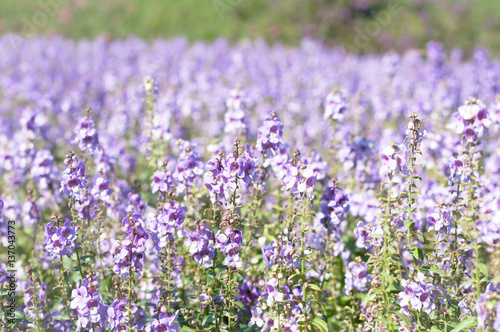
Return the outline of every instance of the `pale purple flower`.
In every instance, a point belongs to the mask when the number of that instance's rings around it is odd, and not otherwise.
[[[173,314],[160,314],[158,319],[155,318],[148,326],[147,324],[145,331],[148,332],[173,332],[178,331],[180,327],[176,320],[178,316],[178,310]]]
[[[215,255],[215,250],[213,242],[213,234],[206,228],[203,225],[200,229],[193,231],[186,230],[186,234],[187,238],[183,243],[189,248],[189,252],[194,258],[196,262],[205,268],[208,268],[212,266],[212,262]]]
[[[161,193],[165,193],[174,188],[173,184],[172,177],[169,171],[166,171],[158,170],[154,173],[153,178],[153,180],[151,184],[153,194],[159,191]]]
[[[371,275],[367,275],[367,266],[366,262],[362,262],[358,263],[353,261],[350,261],[346,268],[345,277],[345,286],[344,290],[346,294],[350,294],[351,290],[355,289],[362,292],[366,291],[371,282]]]
[[[337,121],[342,122],[344,118],[347,108],[347,104],[346,100],[347,100],[345,93],[339,90],[337,90],[328,94],[325,103],[325,109],[323,117],[326,120],[330,118]]]

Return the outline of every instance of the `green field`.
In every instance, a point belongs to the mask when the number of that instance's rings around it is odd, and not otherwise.
[[[447,48],[460,47],[469,51],[477,46],[487,47],[495,55],[500,55],[500,38],[494,35],[500,30],[500,6],[497,0],[443,0],[439,1],[419,0],[392,0],[386,1],[350,0],[155,0],[1,0],[0,5],[0,34],[9,31],[29,35],[34,32],[46,34],[60,34],[73,38],[93,38],[99,35],[120,38],[133,34],[146,39],[161,37],[185,36],[191,40],[212,40],[222,36],[234,41],[244,38],[254,38],[262,36],[271,41],[280,41],[290,44],[297,44],[304,35],[327,41],[331,45],[350,44],[365,31],[374,31],[360,52],[370,52],[391,49],[401,50],[410,47],[422,47],[429,40],[442,41]],[[399,9],[394,13],[390,11],[391,6]]]

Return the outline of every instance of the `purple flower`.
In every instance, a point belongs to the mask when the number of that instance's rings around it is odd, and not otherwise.
[[[366,291],[371,282],[371,275],[367,275],[367,264],[364,262],[357,263],[352,260],[348,265],[346,269],[345,276],[345,286],[344,290],[346,294],[350,294],[351,290],[355,289],[359,291]]]
[[[336,90],[328,94],[325,102],[325,106],[324,119],[326,120],[330,118],[337,121],[342,122],[344,118],[344,115],[347,109],[346,97],[344,93],[340,90]]]
[[[130,312],[129,308],[128,298],[123,298],[122,300],[116,300],[108,307],[107,312],[109,318],[108,322],[110,328],[116,329],[118,331],[128,331],[129,322],[132,327],[136,327],[138,324],[138,320],[136,316],[138,310],[137,306],[130,302]]]
[[[159,248],[163,248],[166,246],[168,241],[173,241],[175,237],[175,233],[181,231],[183,228],[185,218],[185,214],[187,211],[187,207],[181,206],[179,202],[173,200],[166,203],[160,213],[156,217],[156,222],[153,227],[152,232],[154,235],[154,239]]]
[[[466,154],[460,154],[457,158],[451,157],[449,158],[448,162],[450,174],[449,177],[449,184],[450,186],[457,183],[467,183],[470,181],[470,177],[472,173],[472,168],[471,170],[469,158]]]
[[[450,124],[450,128],[455,129],[456,133],[463,134],[467,142],[477,143],[480,137],[482,137],[484,132],[490,127],[491,123],[488,112],[485,105],[481,100],[472,97],[466,101],[464,105],[459,107],[458,110],[454,115],[454,121]]]
[[[334,186],[332,187],[329,186],[325,188],[324,193],[320,200],[322,201],[318,215],[318,216],[325,227],[330,228],[338,225],[345,220],[345,213],[349,212],[349,204],[348,197],[344,194],[343,190]]]
[[[428,232],[433,230],[441,234],[450,234],[452,226],[453,218],[450,212],[446,208],[442,208],[439,213],[435,213],[428,216]]]
[[[160,314],[159,319],[155,319],[146,327],[145,332],[174,332],[179,330],[179,325],[176,321],[178,314],[178,310],[173,314]]]
[[[71,296],[73,299],[70,305],[71,309],[76,309],[78,315],[77,330],[85,329],[95,324],[102,328],[107,328],[107,314],[108,306],[102,303],[102,297],[97,291],[99,287],[99,280],[95,276],[91,282],[86,278],[83,279],[79,287],[73,290]]]
[[[380,172],[380,176],[387,176],[392,177],[396,171],[399,171],[406,175],[407,171],[406,161],[408,157],[408,153],[405,145],[399,145],[399,146],[391,144],[382,150],[379,155],[382,165]]]
[[[400,310],[404,315],[410,316],[410,311],[414,310],[418,311],[422,311],[429,314],[436,308],[436,304],[433,303],[433,291],[434,285],[424,283],[425,277],[420,271],[415,280],[402,280],[401,284],[405,290],[399,293],[399,297],[401,309]]]
[[[235,89],[230,92],[230,96],[227,100],[226,105],[228,109],[224,115],[225,125],[224,131],[228,134],[237,135],[246,133],[247,126],[245,122],[244,101],[245,96],[244,92],[239,89]]]
[[[184,148],[179,158],[173,174],[173,178],[177,181],[177,193],[184,193],[191,188],[193,184],[203,173],[203,163],[200,161],[198,156],[189,142],[184,142],[183,147]]]
[[[153,178],[153,180],[151,184],[153,194],[157,192],[158,191],[161,193],[165,193],[174,188],[172,180],[172,177],[169,171],[164,171],[158,170],[154,173]]]
[[[284,294],[278,291],[278,280],[274,278],[272,278],[266,283],[267,291],[267,300],[266,302],[268,306],[272,306],[274,302],[280,302],[284,300]]]
[[[88,150],[90,153],[92,155],[100,149],[98,136],[97,131],[95,127],[94,121],[89,117],[81,117],[78,122],[73,128],[73,132],[75,133],[74,143],[78,144],[79,148],[83,151]]]
[[[71,225],[71,221],[66,221],[63,226],[57,227],[51,222],[48,223],[45,228],[45,238],[44,243],[46,251],[48,252],[53,260],[59,259],[61,255],[72,255],[75,248],[76,232],[76,227]]]
[[[80,190],[86,188],[87,182],[85,175],[85,166],[83,162],[78,160],[78,158],[73,156],[69,159],[67,165],[69,166],[63,171],[60,191],[68,196],[72,195],[76,195],[80,193]]]
[[[297,258],[297,252],[292,243],[293,242],[283,242],[285,243],[277,242],[271,242],[270,246],[263,246],[261,247],[263,259],[269,269],[276,265],[282,265],[288,267],[299,267],[300,262]]]
[[[45,293],[47,286],[45,283],[37,284],[36,288],[37,294],[37,308],[35,308],[35,303],[34,298],[35,292],[35,288],[32,282],[33,281],[29,281],[24,284],[24,302],[26,306],[24,310],[25,315],[30,319],[34,321],[36,314],[34,310],[38,311],[40,317],[43,317],[43,312],[42,307],[45,300]]]
[[[224,261],[224,265],[233,267],[238,268],[242,268],[242,262],[240,256],[239,251],[242,245],[242,231],[239,229],[234,229],[229,226],[223,231],[219,230],[216,235],[216,243],[215,247],[220,250],[227,255]]]
[[[122,279],[128,278],[130,270],[136,273],[136,278],[139,279],[142,275],[143,270],[146,257],[145,253],[146,245],[149,235],[144,228],[144,222],[141,215],[129,213],[127,217],[123,219],[122,224],[126,229],[126,235],[124,239],[115,243],[111,251],[113,255],[113,269],[114,273],[119,274]]]
[[[92,196],[96,200],[101,200],[105,202],[109,201],[112,192],[110,188],[109,189],[110,179],[102,176],[98,176],[94,178],[94,185],[91,191]]]
[[[256,150],[262,153],[271,153],[273,155],[280,149],[283,142],[283,123],[277,118],[273,110],[270,116],[265,119],[263,125],[258,128],[258,133],[256,145]]]
[[[205,268],[208,268],[212,266],[212,262],[215,255],[215,249],[213,243],[213,234],[202,224],[198,230],[192,231],[187,230],[186,233],[187,238],[184,243],[189,248],[189,252],[194,258],[196,262]]]

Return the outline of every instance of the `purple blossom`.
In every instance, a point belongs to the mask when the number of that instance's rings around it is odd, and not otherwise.
[[[203,164],[200,160],[198,156],[189,142],[184,142],[183,147],[184,149],[179,157],[178,161],[173,174],[173,178],[177,181],[177,193],[184,193],[191,188],[193,184],[203,173]]]
[[[124,239],[115,243],[111,251],[113,255],[113,272],[120,275],[122,279],[128,278],[130,271],[134,271],[138,280],[142,275],[146,257],[145,253],[146,247],[146,242],[150,235],[144,230],[144,222],[140,214],[130,214],[125,218],[123,219],[122,224],[126,229],[126,235]]]
[[[60,227],[57,227],[51,222],[48,223],[45,228],[45,239],[44,241],[45,249],[49,254],[53,260],[58,259],[63,255],[72,255],[75,248],[76,234],[76,227],[71,225],[71,221],[65,221],[64,225]]]
[[[136,327],[138,324],[138,320],[136,316],[138,310],[137,306],[132,303],[129,304],[127,298],[123,298],[122,300],[116,300],[108,307],[107,312],[109,318],[108,322],[110,328],[116,329],[118,331],[128,331],[129,322],[132,327]],[[128,310],[130,305],[130,311]]]
[[[325,103],[325,109],[323,117],[326,120],[330,118],[339,122],[343,121],[345,113],[347,109],[347,105],[345,93],[339,90],[337,90],[328,94]]]
[[[153,180],[151,184],[153,194],[159,191],[161,193],[165,193],[169,191],[170,190],[174,189],[172,178],[172,177],[169,171],[164,171],[158,170],[154,173],[153,178]]]
[[[425,283],[425,276],[419,271],[415,280],[407,280],[403,279],[401,283],[405,290],[399,293],[399,297],[401,309],[400,310],[404,315],[410,316],[410,311],[416,310],[417,311],[422,311],[429,314],[437,308],[433,298],[433,293],[434,285]]]
[[[256,145],[256,150],[262,153],[274,155],[281,147],[283,143],[283,134],[282,132],[283,128],[283,124],[277,117],[273,111],[270,116],[265,119],[263,125],[258,128],[258,133]]]
[[[226,105],[228,109],[224,115],[225,125],[224,131],[228,134],[233,135],[245,134],[247,129],[246,120],[245,121],[244,102],[245,96],[244,92],[239,89],[235,89],[230,92],[230,96],[227,100]]]
[[[110,201],[109,200],[112,192],[109,186],[110,182],[110,179],[106,177],[102,176],[98,176],[94,178],[94,185],[91,191],[92,196],[96,200],[100,200],[104,202]]]
[[[439,233],[444,234],[450,234],[452,227],[453,218],[450,212],[446,208],[442,208],[439,213],[434,213],[428,216],[428,232],[433,230]]]
[[[97,291],[99,287],[99,280],[95,276],[91,282],[86,278],[84,278],[79,286],[73,290],[71,295],[72,299],[70,305],[71,309],[76,309],[78,315],[77,326],[77,331],[80,331],[82,328],[86,330],[92,326],[98,326],[102,328],[106,328],[108,323],[107,320],[107,314],[108,306],[102,303],[102,297]]]
[[[455,130],[457,134],[463,134],[467,142],[477,143],[480,137],[482,137],[484,132],[490,127],[491,123],[488,112],[485,105],[482,101],[475,98],[471,98],[466,101],[464,105],[459,107],[457,112],[453,115],[455,120],[450,125],[451,128]]]
[[[389,176],[390,179],[394,175],[396,171],[399,171],[406,175],[407,169],[406,162],[408,157],[408,153],[405,145],[399,145],[399,146],[391,144],[382,150],[379,155],[382,165],[380,172],[380,176]]]
[[[278,290],[278,280],[274,278],[272,278],[266,283],[267,291],[267,298],[266,302],[268,306],[272,306],[274,302],[280,302],[284,300],[284,294]]]
[[[182,231],[184,223],[185,218],[185,214],[187,211],[187,207],[181,206],[179,202],[173,200],[166,203],[163,207],[161,211],[156,217],[156,222],[154,225],[152,232],[154,236],[155,243],[161,248],[165,248],[168,241],[174,241],[176,232]]]
[[[69,166],[63,171],[60,191],[68,196],[75,195],[79,194],[81,189],[86,189],[87,181],[85,177],[85,166],[83,162],[78,160],[78,158],[73,156],[69,159],[67,165]]]
[[[195,261],[203,267],[208,268],[212,266],[212,262],[215,256],[215,250],[213,242],[213,234],[202,224],[199,229],[194,231],[186,230],[186,234],[187,238],[184,243],[189,249],[189,253],[194,257]]]
[[[345,213],[349,212],[349,204],[348,197],[344,194],[343,190],[334,186],[333,187],[327,186],[324,191],[324,193],[320,200],[322,202],[320,206],[320,212],[317,214],[323,224],[328,228],[338,226],[341,222],[345,221]]]
[[[178,314],[178,310],[173,314],[160,314],[159,318],[154,320],[148,325],[146,327],[145,332],[174,332],[179,330],[179,325],[176,321]]]
[[[83,151],[88,150],[90,153],[92,155],[100,149],[98,136],[97,131],[95,127],[94,121],[89,117],[81,117],[78,121],[78,123],[73,127],[73,131],[75,135],[74,143],[78,144],[79,148]]]
[[[351,290],[355,289],[362,292],[366,291],[371,282],[371,275],[367,275],[367,266],[366,262],[362,262],[358,263],[353,261],[350,261],[346,268],[345,277],[345,286],[344,290],[346,294],[350,294]]]
[[[242,262],[240,256],[239,251],[242,245],[242,231],[239,229],[234,229],[228,225],[223,233],[220,229],[216,235],[216,243],[215,247],[227,255],[224,261],[224,265],[233,267],[238,268],[242,268]]]
[[[43,318],[43,312],[42,308],[46,293],[47,285],[43,282],[36,285],[36,289],[37,293],[36,300],[37,307],[35,309],[35,297],[34,299],[35,292],[35,288],[32,281],[29,281],[25,283],[23,288],[24,292],[24,302],[26,306],[24,310],[24,313],[29,319],[34,320],[36,314],[34,310],[38,310],[39,317]]]

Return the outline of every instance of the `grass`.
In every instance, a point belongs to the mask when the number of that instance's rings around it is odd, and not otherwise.
[[[424,5],[410,0],[380,0],[368,1],[366,6],[362,5],[363,1],[345,0],[56,0],[2,0],[0,4],[0,34],[9,31],[20,33],[26,32],[27,27],[41,34],[60,34],[72,38],[92,38],[103,35],[113,38],[123,38],[132,34],[145,39],[185,36],[190,40],[204,40],[211,41],[222,36],[234,41],[244,38],[254,38],[262,36],[270,41],[280,41],[290,44],[298,44],[303,36],[310,36],[337,45],[352,42],[356,35],[356,29],[363,29],[393,2],[403,8],[397,15],[390,16],[387,25],[371,39],[369,45],[361,51],[370,52],[391,49],[404,49],[408,47],[423,47],[428,40],[442,40],[448,49],[457,46],[469,51],[478,46],[486,47],[496,55],[500,55],[500,39],[493,33],[500,30],[500,7],[495,0],[445,0],[428,2]]]

